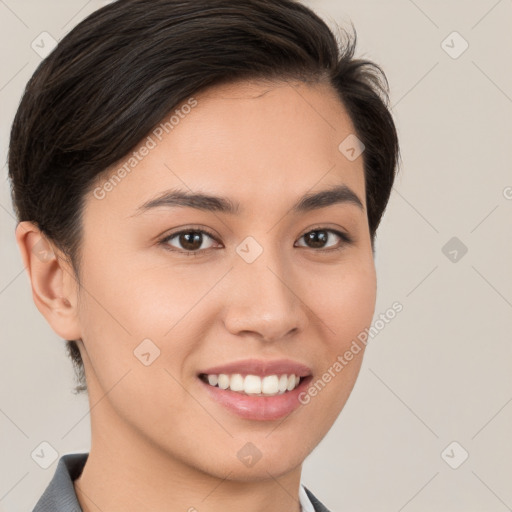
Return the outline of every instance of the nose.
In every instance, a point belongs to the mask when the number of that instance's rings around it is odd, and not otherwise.
[[[265,249],[260,257],[250,264],[240,258],[236,261],[229,277],[230,284],[226,291],[228,295],[224,318],[225,327],[233,334],[238,335],[250,333],[266,341],[275,341],[300,332],[305,328],[307,320],[306,309],[300,284],[290,268],[283,264],[282,257]]]

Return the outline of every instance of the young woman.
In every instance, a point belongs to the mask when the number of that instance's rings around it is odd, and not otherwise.
[[[388,108],[386,78],[377,65],[354,58],[355,34],[337,39],[324,22],[309,9],[294,0],[119,0],[90,15],[63,38],[30,79],[12,126],[8,166],[18,224],[15,236],[30,278],[35,304],[55,332],[65,339],[80,382],[77,389],[89,393],[92,440],[90,453],[64,455],[34,511],[195,511],[324,511],[328,510],[301,482],[302,463],[329,430],[343,408],[356,381],[365,348],[353,351],[355,337],[371,324],[376,298],[374,238],[393,185],[399,150],[396,130]]]

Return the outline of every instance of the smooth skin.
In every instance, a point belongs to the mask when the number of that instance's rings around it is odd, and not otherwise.
[[[208,367],[247,358],[274,359],[288,358],[310,366],[314,382],[347,350],[357,335],[371,324],[376,300],[376,276],[366,211],[363,156],[351,161],[338,150],[339,143],[356,130],[334,90],[328,84],[270,83],[252,81],[218,85],[196,95],[197,105],[101,200],[88,193],[83,219],[81,288],[60,252],[51,245],[54,255],[41,260],[31,248],[42,245],[40,231],[30,222],[21,222],[16,229],[17,242],[30,277],[35,305],[62,339],[79,339],[89,393],[92,441],[89,459],[74,486],[84,512],[166,512],[194,510],[201,512],[267,512],[300,511],[298,495],[302,463],[333,425],[353,389],[362,361],[363,349],[312,400],[278,421],[244,420],[210,399],[196,373]],[[173,188],[222,196],[241,203],[238,215],[180,207],[159,207],[136,215],[139,205]],[[345,202],[294,215],[290,210],[302,195],[345,183],[360,198],[364,208]],[[193,256],[179,235],[163,243],[164,237],[187,228],[205,230],[215,235],[215,239],[204,233]],[[264,251],[253,263],[247,263],[235,250],[248,235],[254,238]],[[133,353],[147,337],[160,349],[160,355],[147,367]],[[263,454],[256,464],[248,468],[236,454],[249,441]],[[310,245],[304,235],[318,229],[326,236],[324,245]],[[119,161],[97,181],[101,185],[124,163]],[[346,243],[329,228],[349,234],[354,242]]]

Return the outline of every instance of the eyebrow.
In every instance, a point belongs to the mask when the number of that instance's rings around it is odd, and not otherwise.
[[[239,214],[241,209],[240,204],[226,197],[211,195],[180,190],[169,190],[157,197],[147,201],[137,208],[136,212],[133,216],[139,215],[154,208],[163,207],[186,207],[215,212],[225,213],[233,215]],[[346,185],[342,184],[317,192],[303,195],[290,210],[294,213],[303,213],[337,204],[352,204],[364,211],[364,207],[362,201],[354,191]]]

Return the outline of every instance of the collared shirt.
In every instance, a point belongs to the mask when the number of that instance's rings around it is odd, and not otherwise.
[[[64,455],[59,459],[57,467],[53,477],[42,495],[35,506],[32,512],[82,512],[74,487],[73,482],[81,473],[88,457],[88,453],[73,453]],[[302,512],[329,512],[327,508],[301,483],[299,491],[299,499]]]

